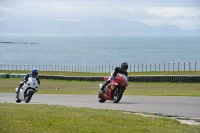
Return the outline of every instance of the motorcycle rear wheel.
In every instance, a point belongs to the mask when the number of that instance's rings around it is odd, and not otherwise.
[[[120,87],[119,87],[115,89],[113,100],[113,103],[118,103],[121,99],[123,95],[124,89]]]
[[[102,94],[101,90],[98,95],[98,100],[100,103],[104,103],[106,100],[102,95]]]
[[[31,91],[26,95],[25,96],[25,102],[27,103],[31,100],[32,96],[34,93],[35,92]]]

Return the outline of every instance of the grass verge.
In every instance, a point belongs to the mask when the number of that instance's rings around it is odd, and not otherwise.
[[[166,118],[146,117],[141,116],[133,114],[129,114],[118,111],[97,109],[81,108],[69,107],[61,106],[25,104],[0,103],[0,133],[20,133],[24,132],[29,133],[27,132],[36,133],[40,132],[57,133],[65,133],[63,132],[72,133],[76,132],[79,133],[109,133],[113,132],[122,133],[131,133],[135,132],[140,133],[162,133],[160,132],[169,133],[200,133],[200,126],[194,126],[182,124],[178,121]]]
[[[129,86],[127,88],[124,93],[124,95],[142,95],[161,96],[200,96],[200,83],[141,83],[129,82]],[[42,94],[98,94],[99,88],[99,83],[101,82],[78,81],[57,80],[51,80],[41,79],[41,85],[37,93]],[[10,92],[14,93],[14,89],[18,87],[19,83],[23,80],[20,78],[0,78],[0,92]],[[57,92],[56,88],[60,88]]]
[[[171,71],[164,71],[166,72],[162,71],[160,72],[154,71],[150,72],[129,72],[129,76],[142,75],[200,75],[200,71],[173,71],[175,72]],[[71,76],[108,76],[111,74],[109,73],[94,73],[78,72],[74,72],[58,71],[39,71],[39,74],[42,75],[54,75]],[[12,74],[12,73],[19,74],[26,74],[30,72],[31,71],[24,71],[16,70],[18,71],[10,70],[0,70],[0,73],[5,73]]]

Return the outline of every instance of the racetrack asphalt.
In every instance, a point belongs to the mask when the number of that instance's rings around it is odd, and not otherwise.
[[[59,105],[77,107],[81,107],[98,108],[105,109],[120,110],[126,112],[130,112],[148,115],[161,116],[173,118],[178,118],[176,119],[183,120],[192,121],[196,123],[196,125],[200,125],[200,97],[178,96],[136,96],[124,95],[119,103],[114,103],[111,101],[107,101],[104,103],[99,103],[98,100],[98,96],[96,95],[85,95],[63,94],[39,94],[35,93],[32,98],[30,102],[27,104],[38,104]],[[0,102],[3,103],[16,103],[15,100],[15,93],[1,93],[0,91]],[[20,104],[26,103],[23,101]]]

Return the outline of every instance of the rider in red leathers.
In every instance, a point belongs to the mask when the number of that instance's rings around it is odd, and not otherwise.
[[[121,65],[121,67],[117,67],[113,70],[112,74],[107,81],[106,80],[104,84],[101,88],[101,92],[103,92],[105,87],[107,86],[105,85],[108,85],[113,78],[116,78],[114,77],[118,74],[117,73],[125,74],[123,75],[128,76],[128,72],[127,71],[128,67],[128,63],[127,62],[123,62]]]

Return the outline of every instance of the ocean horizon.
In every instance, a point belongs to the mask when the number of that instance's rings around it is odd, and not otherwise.
[[[0,65],[57,65],[80,66],[116,65],[120,65],[124,60],[130,64],[140,64],[163,63],[171,63],[196,62],[200,62],[199,58],[200,56],[200,36],[139,36],[117,35],[75,35],[53,34],[0,34]]]

